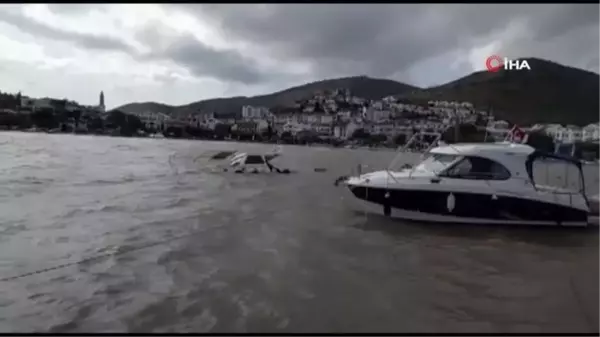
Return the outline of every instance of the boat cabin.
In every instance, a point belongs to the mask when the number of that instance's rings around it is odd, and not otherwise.
[[[278,169],[269,162],[280,155],[276,153],[264,155],[254,154],[240,153],[232,157],[230,161],[230,167],[234,168],[235,172],[239,173],[246,172],[254,173],[265,172],[269,172],[278,171]]]
[[[535,151],[532,147],[526,145],[514,144],[509,145],[501,144],[459,144],[455,145],[447,145],[431,149],[424,160],[414,168],[416,171],[425,170],[431,171],[441,176],[464,179],[487,180],[505,180],[515,177],[525,178],[528,176],[525,164],[528,156]]]
[[[539,189],[565,193],[569,192],[584,193],[584,183],[581,162],[576,159],[541,152],[528,145],[509,143],[495,143],[491,144],[466,144],[448,145],[432,149],[421,163],[412,170],[424,172],[428,171],[434,173],[439,177],[470,180],[505,181],[517,179],[523,181]],[[548,184],[551,179],[548,175],[550,170],[557,173],[563,183],[561,187],[553,187]]]

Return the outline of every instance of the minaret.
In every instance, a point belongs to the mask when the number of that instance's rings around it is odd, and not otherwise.
[[[104,113],[105,109],[104,94],[102,90],[99,97],[99,106],[102,110]]]

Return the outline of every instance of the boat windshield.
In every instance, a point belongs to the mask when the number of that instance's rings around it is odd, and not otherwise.
[[[247,155],[245,162],[245,164],[264,164],[264,161],[262,156],[258,155]]]
[[[432,172],[437,174],[445,169],[460,157],[456,155],[433,153],[429,153],[425,159],[414,168],[414,171],[428,172]]]

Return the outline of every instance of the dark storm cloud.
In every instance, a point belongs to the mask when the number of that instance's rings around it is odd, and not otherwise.
[[[530,13],[527,17],[527,29],[522,36],[516,37],[501,49],[510,57],[526,56],[533,56],[551,60],[567,65],[598,72],[599,68],[598,60],[599,56],[600,41],[599,4],[549,4],[543,6],[537,5],[534,13]]]
[[[539,7],[535,14],[530,17],[530,25],[539,40],[548,40],[565,34],[575,29],[589,26],[598,30],[600,4],[552,4],[545,7],[537,6]],[[544,10],[539,9],[544,8]]]
[[[19,14],[6,11],[0,11],[0,21],[4,22],[13,26],[24,32],[36,37],[44,37],[49,39],[67,41],[72,42],[82,47],[90,49],[115,51],[132,52],[133,50],[129,45],[124,42],[117,39],[105,36],[98,36],[90,34],[63,30],[55,28]]]
[[[220,28],[234,36],[269,47],[281,57],[298,58],[313,60],[322,70],[352,67],[358,71],[377,76],[385,76],[409,67],[421,59],[437,55],[462,45],[481,34],[487,34],[506,23],[506,18],[499,19],[501,12],[510,12],[510,7],[495,5],[494,12],[498,14],[484,20],[475,16],[470,23],[465,20],[469,14],[478,14],[471,7],[463,5],[442,5],[434,6],[411,4],[402,5],[392,4],[358,4],[336,5],[329,4],[297,5],[196,5],[198,14],[219,24]]]
[[[152,50],[143,56],[144,58],[169,60],[189,70],[195,76],[200,77],[204,76],[211,77],[224,81],[232,81],[247,84],[255,84],[266,80],[264,73],[260,71],[255,61],[242,55],[234,50],[217,50],[199,41],[191,34],[183,34],[175,32],[157,22],[153,22],[137,33],[136,38]]]
[[[598,4],[592,4],[477,4],[451,4],[429,5],[407,4],[290,4],[244,5],[207,4],[203,5],[174,5],[196,13],[203,20],[219,25],[220,29],[234,38],[251,41],[264,46],[279,57],[310,60],[320,72],[332,72],[354,69],[354,73],[366,73],[377,76],[387,76],[407,70],[420,61],[459,48],[467,48],[491,42],[488,38],[503,31],[510,22],[520,22],[529,26],[528,37],[528,53],[536,48],[535,44],[550,40],[584,26],[590,26],[598,31]],[[572,54],[579,53],[598,54],[598,41],[588,37],[578,50],[570,50]]]
[[[159,23],[149,24],[137,32],[136,39],[148,48],[141,54],[125,42],[118,39],[57,29],[21,15],[0,10],[0,20],[11,24],[32,35],[72,42],[84,48],[122,51],[141,61],[168,60],[188,69],[193,76],[210,77],[226,82],[246,84],[286,83],[337,76],[362,74],[381,77],[395,77],[401,81],[417,77],[426,77],[433,81],[450,79],[434,79],[440,66],[450,65],[457,55],[466,60],[468,51],[475,47],[482,47],[500,38],[508,26],[514,23],[527,28],[504,38],[497,52],[509,57],[529,56],[545,58],[569,65],[598,71],[599,4],[319,4],[167,4],[165,8],[179,10],[197,17],[199,21],[217,28],[230,40],[250,43],[263,50],[263,54],[280,62],[283,66],[276,71],[267,71],[257,62],[256,55],[247,55],[232,49],[216,49],[199,41],[191,34],[175,32]],[[81,15],[111,5],[77,4],[50,4],[50,10],[61,15]],[[302,79],[289,75],[284,65],[291,61],[300,61],[313,67]],[[471,65],[465,62],[460,67],[467,73]]]

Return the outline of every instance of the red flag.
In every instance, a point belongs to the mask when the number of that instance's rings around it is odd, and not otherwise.
[[[513,137],[512,135],[513,141],[514,142],[521,143],[525,138],[525,132],[517,126],[515,126],[513,132]]]
[[[508,141],[516,143],[523,143],[527,140],[525,131],[520,128],[516,125],[514,125],[512,129],[509,132],[505,140]]]

